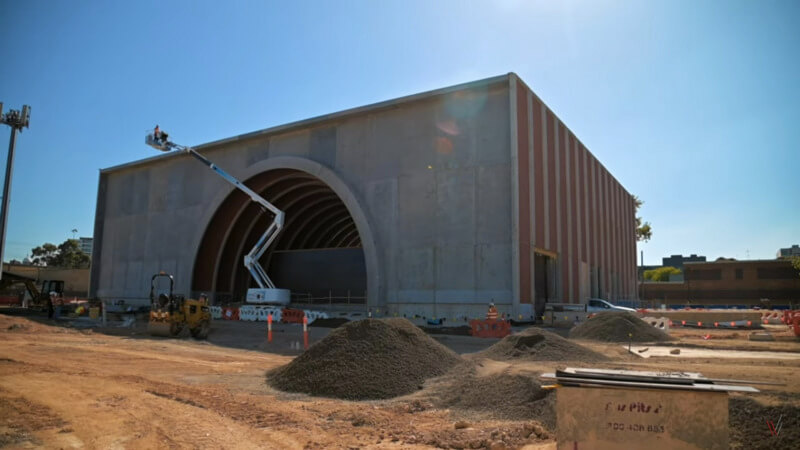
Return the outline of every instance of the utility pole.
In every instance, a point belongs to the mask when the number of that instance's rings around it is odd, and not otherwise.
[[[8,215],[8,211],[10,195],[10,189],[12,176],[13,162],[17,131],[21,132],[23,128],[29,128],[30,112],[30,106],[24,104],[21,111],[15,110],[11,110],[7,113],[3,115],[3,103],[0,101],[0,123],[11,126],[10,140],[7,161],[2,198],[2,211],[0,211],[0,267],[2,264],[5,246],[5,238]],[[2,270],[0,270],[0,279],[2,279]]]

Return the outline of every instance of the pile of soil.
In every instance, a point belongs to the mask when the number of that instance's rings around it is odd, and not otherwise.
[[[742,397],[731,397],[729,401],[729,415],[730,449],[796,449],[800,440],[800,407],[789,404],[766,406],[750,398]],[[772,435],[766,421],[772,421],[775,426],[781,420],[781,426],[777,435]]]
[[[462,360],[458,355],[434,340],[406,319],[392,318],[388,319],[367,319],[348,323],[334,330],[326,337],[312,346],[289,364],[270,371],[267,375],[269,384],[279,390],[352,400],[385,399],[407,394],[420,389],[425,379],[441,375]]]
[[[554,431],[556,423],[555,404],[555,390],[543,390],[537,379],[532,376],[521,374],[511,374],[506,372],[485,376],[478,376],[473,372],[458,377],[447,375],[448,380],[432,385],[430,401],[437,407],[450,409],[454,412],[466,412],[470,418],[481,420],[535,420],[541,423],[547,430]]]
[[[571,361],[592,362],[605,361],[606,357],[589,349],[569,341],[556,334],[535,327],[531,327],[523,331],[507,336],[487,349],[476,354],[478,356],[501,361],[519,359],[534,361]]]
[[[569,338],[594,340],[608,342],[657,342],[673,340],[668,334],[646,323],[631,313],[625,312],[604,312],[570,329]]]

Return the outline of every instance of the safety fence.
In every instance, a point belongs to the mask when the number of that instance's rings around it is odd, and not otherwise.
[[[307,317],[309,325],[318,319],[325,319],[329,318],[329,314],[323,311],[305,310],[256,305],[246,305],[238,307],[211,306],[210,308],[213,319],[248,321],[268,321],[269,316],[272,315],[272,320],[287,323],[302,323],[302,318]]]

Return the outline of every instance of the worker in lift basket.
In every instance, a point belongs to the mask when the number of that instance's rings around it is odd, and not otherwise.
[[[159,125],[156,125],[153,136],[156,141],[162,143],[166,143],[168,138],[168,134],[167,133],[160,130]]]
[[[498,312],[493,302],[490,302],[490,304],[487,313],[487,319],[497,320],[498,316]]]

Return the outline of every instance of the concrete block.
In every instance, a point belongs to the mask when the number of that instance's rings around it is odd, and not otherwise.
[[[406,289],[419,290],[434,289],[435,284],[434,273],[435,266],[434,257],[434,249],[429,247],[417,248],[400,249],[398,256],[398,264],[397,268],[399,287],[402,290]]]
[[[337,148],[335,166],[336,171],[341,174],[345,181],[355,186],[361,185],[365,179],[367,162],[367,157],[371,157],[370,152],[375,149],[371,141],[371,119],[368,117],[361,120],[349,120],[339,124],[337,128]]]
[[[477,202],[475,215],[476,219],[476,238],[478,243],[511,243],[511,195],[510,166],[502,165],[500,166],[477,167],[477,184],[476,188]]]
[[[399,241],[405,246],[417,247],[422,246],[433,246],[436,242],[436,226],[420,226],[420,224],[433,224],[437,209],[436,185],[436,174],[432,171],[424,171],[399,177],[397,182],[398,192],[398,209],[397,224]]]
[[[437,248],[435,253],[436,275],[436,289],[455,289],[462,293],[465,290],[474,290],[475,286],[475,247],[472,245],[462,245],[458,246],[444,246]]]
[[[334,126],[325,126],[312,129],[310,137],[310,158],[330,168],[335,167],[337,150],[337,128]]]
[[[309,130],[300,130],[271,137],[269,141],[269,157],[282,156],[309,156],[310,140],[311,136]]]
[[[244,153],[246,161],[246,165],[250,166],[260,161],[267,159],[269,156],[270,147],[268,138],[262,138],[257,140],[246,142],[244,149]]]
[[[476,285],[476,289],[503,290],[508,289],[510,292],[511,280],[511,248],[510,244],[483,244],[476,247],[476,277],[477,281]]]
[[[475,172],[474,168],[436,171],[436,213],[437,245],[471,244],[475,243]]]

